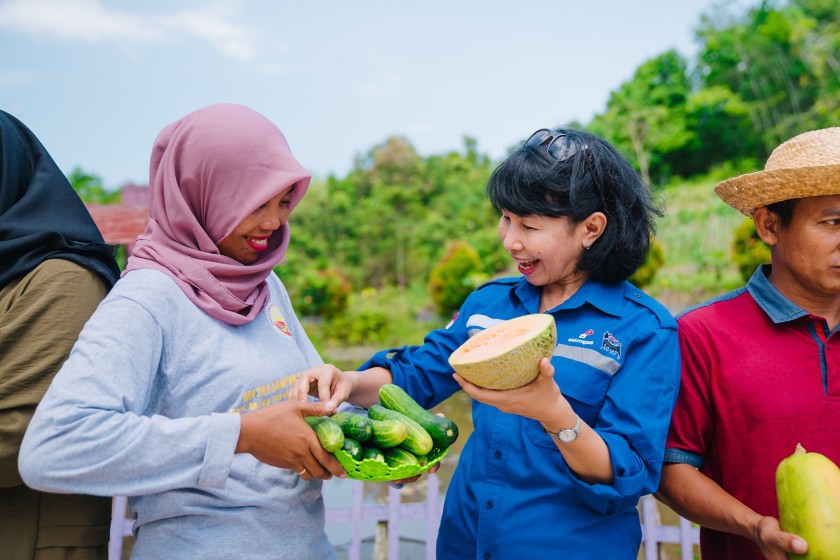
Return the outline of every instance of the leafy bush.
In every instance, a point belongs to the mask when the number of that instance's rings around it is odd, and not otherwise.
[[[326,361],[338,362],[355,367],[375,352],[382,349],[422,343],[424,337],[430,330],[444,326],[446,321],[438,317],[427,307],[430,299],[426,284],[418,282],[406,288],[390,286],[382,289],[367,288],[350,296],[347,310],[341,315],[330,319],[314,318],[302,318],[307,334]],[[349,357],[347,352],[350,347],[355,348]]]
[[[388,319],[384,314],[374,311],[363,311],[358,313],[349,313],[332,318],[324,323],[322,327],[327,334],[327,338],[332,345],[351,346],[375,344],[383,338],[383,332],[387,325]]]
[[[761,240],[756,231],[754,223],[752,219],[747,218],[740,224],[735,229],[732,247],[733,260],[737,266],[741,276],[747,282],[758,266],[762,264],[770,263],[770,250],[768,245]]]
[[[438,312],[442,316],[450,315],[458,309],[470,293],[487,277],[482,270],[482,264],[477,252],[465,241],[455,241],[449,244],[447,252],[441,260],[432,270],[430,274],[429,290]]]
[[[662,267],[665,261],[665,256],[663,246],[655,239],[651,246],[645,261],[629,279],[632,284],[640,288],[643,288],[651,283],[656,275],[657,271]]]
[[[306,316],[318,316],[326,318],[336,317],[346,311],[351,289],[350,284],[342,273],[336,268],[329,267],[319,270],[303,270],[302,274],[289,279],[283,278],[295,307],[299,314]],[[280,269],[277,274],[285,274],[288,270]]]

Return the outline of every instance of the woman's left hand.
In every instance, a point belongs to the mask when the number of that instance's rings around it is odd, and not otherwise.
[[[469,382],[457,374],[452,375],[466,393],[475,400],[494,407],[505,413],[513,414],[541,421],[546,414],[556,413],[560,409],[567,408],[571,411],[571,406],[562,394],[557,384],[554,380],[554,368],[549,358],[543,358],[540,362],[540,374],[531,382],[519,388],[507,390],[494,390],[481,388]]]

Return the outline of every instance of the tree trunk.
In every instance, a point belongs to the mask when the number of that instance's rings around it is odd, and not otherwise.
[[[371,560],[388,560],[387,556],[388,554],[388,521],[379,521],[377,524],[377,528],[374,543],[373,555]]]

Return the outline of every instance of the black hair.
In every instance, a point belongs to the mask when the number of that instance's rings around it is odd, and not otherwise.
[[[767,205],[767,209],[778,216],[781,227],[786,229],[792,223],[795,205],[795,204],[798,199],[789,199]]]
[[[519,216],[536,215],[550,217],[568,217],[573,225],[579,223],[595,212],[602,212],[608,218],[605,230],[589,250],[583,251],[577,266],[591,279],[609,284],[620,282],[631,276],[645,260],[655,231],[655,219],[663,214],[647,186],[629,162],[610,144],[597,136],[580,130],[554,129],[543,143],[528,143],[505,159],[493,172],[487,186],[487,194],[497,213],[503,210]],[[549,153],[549,137],[558,137],[554,143],[566,143],[555,152],[562,154],[559,158]]]

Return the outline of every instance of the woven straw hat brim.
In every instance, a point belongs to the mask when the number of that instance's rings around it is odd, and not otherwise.
[[[840,164],[809,167],[799,167],[760,171],[739,176],[719,183],[715,188],[715,192],[724,202],[748,216],[752,216],[755,209],[774,203],[797,198],[840,194]]]

